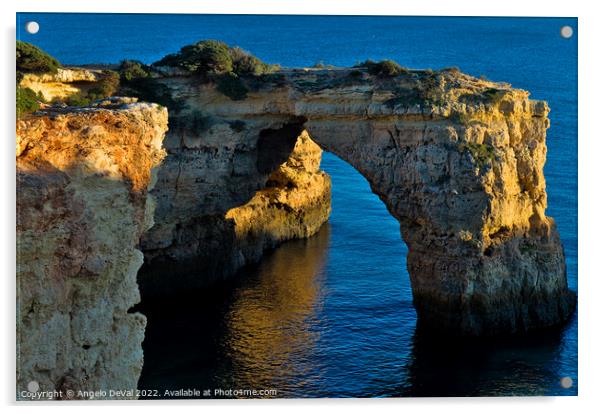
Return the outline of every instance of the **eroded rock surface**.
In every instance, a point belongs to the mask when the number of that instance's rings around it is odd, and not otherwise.
[[[77,95],[90,89],[106,76],[102,70],[78,68],[58,68],[56,73],[43,73],[39,74],[33,73],[25,73],[19,84],[22,88],[28,88],[41,95],[48,102],[56,100],[63,100],[71,96]]]
[[[222,219],[229,210],[240,213],[248,211],[244,206],[267,181],[271,168],[285,160],[298,131],[305,129],[319,146],[338,155],[360,171],[400,223],[401,233],[409,248],[408,267],[420,323],[433,329],[459,334],[482,335],[523,332],[558,324],[566,319],[574,307],[574,294],[568,290],[563,252],[554,221],[544,215],[547,204],[543,172],[546,150],[545,141],[549,110],[545,102],[529,100],[529,93],[503,84],[476,79],[453,70],[433,71],[409,71],[396,77],[378,78],[361,69],[289,70],[247,81],[248,93],[244,99],[233,101],[209,84],[201,84],[195,76],[167,73],[161,80],[182,109],[172,114],[174,128],[168,136],[169,155],[155,191],[159,206],[156,215],[157,226],[144,237],[143,248],[148,259],[179,263],[198,256],[212,243],[224,245],[220,235],[233,233]],[[203,275],[181,280],[184,286],[202,279]],[[261,139],[276,133],[269,146],[261,146]],[[219,260],[216,269],[230,269]],[[174,278],[168,283],[175,287],[181,282]]]
[[[139,282],[145,298],[173,294],[187,289],[203,287],[232,275],[243,266],[259,261],[265,251],[286,240],[309,237],[317,232],[330,215],[330,178],[319,168],[322,151],[300,127],[298,123],[280,124],[263,123],[259,131],[246,125],[242,129],[232,128],[230,121],[221,121],[203,136],[188,136],[196,131],[180,127],[176,119],[166,142],[169,154],[159,172],[157,185],[153,193],[158,201],[155,224],[142,238],[141,246],[145,254],[145,264],[139,275]]]
[[[162,141],[167,125],[167,110],[154,104],[136,103],[125,104],[112,99],[103,107],[68,109],[40,112],[17,121],[17,393],[28,388],[30,381],[37,381],[40,391],[63,391],[63,398],[70,398],[66,391],[135,389],[143,363],[142,344],[146,320],[142,314],[127,312],[140,299],[136,276],[144,257],[137,247],[141,234],[153,224],[154,202],[147,195],[155,180],[153,170],[163,159]]]

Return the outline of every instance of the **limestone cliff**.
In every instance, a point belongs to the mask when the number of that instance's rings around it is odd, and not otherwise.
[[[179,124],[190,121],[181,116],[172,120],[172,129],[166,139],[168,155],[158,174],[158,183],[153,193],[158,201],[155,224],[142,238],[141,246],[145,254],[145,264],[139,275],[139,282],[145,297],[170,294],[186,289],[202,287],[232,275],[243,266],[259,261],[264,252],[287,240],[312,236],[327,221],[330,213],[330,178],[319,169],[322,151],[295,122],[276,129],[263,129],[263,133],[255,135],[256,130],[246,126],[233,128],[229,121],[212,119],[213,126],[199,136],[195,130]]]
[[[32,90],[36,93],[40,93],[46,101],[50,102],[54,100],[63,100],[71,96],[80,94],[97,84],[104,76],[101,70],[91,70],[80,68],[58,68],[56,74],[46,73],[39,74],[35,73],[25,73],[19,84],[22,88],[28,88]]]
[[[408,267],[420,323],[436,330],[462,334],[483,335],[526,331],[558,324],[567,318],[574,306],[574,294],[568,290],[563,250],[553,220],[545,216],[546,196],[543,172],[548,108],[545,102],[530,100],[528,92],[467,76],[454,69],[438,71],[406,71],[393,77],[371,75],[363,68],[330,70],[288,70],[246,81],[247,94],[235,101],[219,92],[213,84],[201,82],[194,76],[168,71],[158,81],[168,89],[179,110],[172,111],[173,128],[168,137],[168,155],[155,191],[159,206],[154,220],[159,224],[146,235],[142,245],[149,262],[184,263],[208,263],[202,253],[213,243],[223,246],[237,234],[222,216],[235,207],[229,217],[249,210],[246,204],[278,165],[285,162],[299,132],[305,129],[317,145],[340,156],[361,172],[400,223],[401,233],[409,248]],[[208,273],[204,270],[188,278],[163,280],[173,287],[197,283]],[[230,270],[218,260],[214,268]]]
[[[153,170],[163,159],[162,141],[167,125],[167,110],[156,105],[113,99],[93,107],[56,109],[40,112],[17,120],[17,397],[33,381],[38,382],[40,391],[63,391],[63,398],[71,398],[66,391],[135,389],[143,363],[142,343],[146,321],[143,315],[127,311],[140,300],[136,276],[144,257],[137,247],[141,233],[152,226],[154,203],[147,195],[155,180]],[[102,398],[120,398],[109,395]]]
[[[327,221],[330,213],[330,178],[319,167],[322,152],[305,131],[298,137],[291,154],[285,163],[281,164],[269,177],[265,188],[257,192],[249,202],[242,206],[231,209],[226,213],[225,218],[233,221],[236,250],[233,260],[238,260],[238,264],[257,262],[265,250],[274,247],[280,242],[296,238],[306,238],[317,232],[323,223]]]

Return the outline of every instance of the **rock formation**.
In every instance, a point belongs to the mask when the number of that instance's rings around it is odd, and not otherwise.
[[[187,289],[203,287],[232,275],[243,266],[259,261],[265,251],[284,241],[312,236],[328,219],[330,212],[330,178],[319,169],[322,151],[294,119],[273,122],[270,118],[244,121],[202,115],[195,106],[192,111],[173,115],[170,120],[170,130],[164,143],[168,154],[158,174],[158,181],[153,193],[157,201],[155,225],[143,237],[140,243],[145,255],[145,264],[139,275],[139,281],[144,297],[171,294]]]
[[[42,95],[46,101],[62,100],[71,96],[79,94],[96,84],[99,80],[103,78],[103,73],[99,70],[91,70],[79,68],[58,68],[56,74],[46,73],[39,74],[33,73],[26,73],[21,80],[19,85],[24,88],[28,88]]]
[[[44,389],[135,389],[142,362],[143,315],[127,312],[139,300],[136,273],[143,293],[149,297],[204,286],[233,274],[240,267],[259,260],[264,251],[287,239],[310,236],[326,221],[330,210],[330,180],[319,168],[321,150],[330,150],[362,173],[396,219],[409,250],[408,267],[420,324],[438,332],[468,335],[488,335],[525,332],[562,323],[575,307],[575,296],[567,287],[564,254],[553,219],[544,216],[547,203],[543,170],[549,107],[543,102],[530,100],[527,92],[506,85],[476,79],[453,70],[404,72],[395,77],[378,76],[361,69],[288,70],[245,80],[247,93],[233,101],[216,87],[189,74],[170,71],[152,81],[169,93],[169,131],[163,144],[167,155],[158,169],[153,194],[157,205],[146,196],[155,181],[151,172],[164,155],[160,143],[166,128],[166,109],[155,105],[110,101],[93,108],[49,109],[17,121],[18,214],[18,386],[23,390],[32,379]]]
[[[143,362],[142,343],[146,321],[142,314],[127,312],[140,300],[136,277],[144,256],[136,247],[143,232],[153,225],[154,202],[147,195],[155,180],[153,171],[163,158],[162,140],[167,126],[167,110],[155,104],[135,103],[131,100],[112,99],[93,107],[82,108],[50,109],[17,120],[17,398],[25,398],[21,394],[33,380],[39,384],[39,391],[62,391],[60,398],[84,398],[67,393],[82,391],[135,390]],[[129,398],[133,396],[108,394],[99,398]]]
[[[230,247],[234,225],[223,220],[248,211],[257,211],[255,202],[243,207],[268,180],[269,173],[286,159],[296,137],[304,129],[319,146],[338,155],[363,174],[400,224],[401,234],[409,247],[408,268],[420,323],[436,330],[457,334],[486,335],[523,332],[564,322],[574,307],[574,294],[568,290],[563,252],[553,219],[545,216],[546,196],[543,172],[548,108],[545,102],[530,100],[527,92],[502,84],[476,79],[452,69],[439,71],[406,71],[394,77],[372,75],[360,68],[333,70],[289,70],[247,81],[247,96],[231,100],[210,83],[201,83],[195,76],[169,70],[157,81],[168,88],[179,109],[171,111],[172,128],[167,139],[169,153],[154,192],[158,198],[157,225],[144,236],[142,246],[151,268],[153,263],[190,264],[213,263],[212,271],[189,272],[187,277],[159,274],[145,278],[150,286],[160,277],[173,288],[201,285],[217,270],[227,273],[246,262],[244,249]],[[209,260],[223,245],[229,260]],[[262,249],[256,247],[250,257],[255,258]]]

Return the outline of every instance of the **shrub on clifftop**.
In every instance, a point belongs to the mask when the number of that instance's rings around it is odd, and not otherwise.
[[[229,48],[229,53],[232,59],[233,71],[236,74],[240,76],[249,75],[257,76],[274,72],[275,70],[279,69],[279,65],[275,65],[264,63],[258,58],[238,47]]]
[[[233,73],[229,73],[220,77],[217,81],[217,90],[229,97],[233,100],[242,100],[247,97],[248,89],[239,77]]]
[[[403,73],[407,73],[408,69],[402,67],[397,63],[391,60],[383,60],[379,62],[375,62],[371,60],[366,60],[366,61],[355,66],[358,67],[365,67],[371,75],[374,75],[380,77],[393,77]]]
[[[58,68],[62,66],[61,65],[58,60],[48,54],[39,48],[29,43],[17,40],[16,45],[16,68],[18,73],[56,73]]]
[[[25,114],[34,112],[40,108],[40,102],[44,100],[35,93],[32,89],[28,88],[17,87],[16,94],[16,113],[18,118]]]
[[[115,94],[119,88],[120,82],[120,78],[119,74],[113,71],[109,70],[103,71],[103,75],[97,83],[93,87],[89,89],[88,93],[89,99],[94,100],[109,97]]]
[[[182,108],[182,104],[173,98],[169,89],[167,86],[157,81],[152,75],[153,71],[151,67],[139,61],[131,60],[125,60],[120,63],[118,70],[120,81],[119,95],[138,97],[137,98],[142,101],[153,102],[168,107],[170,111],[177,112]]]
[[[120,64],[118,72],[122,81],[130,81],[137,78],[145,78],[150,76],[150,68],[146,65],[139,61],[131,60],[123,60]]]
[[[177,53],[168,55],[152,65],[157,67],[164,66],[178,67],[198,76],[203,82],[215,82],[219,91],[233,100],[245,99],[248,89],[242,77],[256,77],[274,72],[279,66],[264,63],[258,58],[238,47],[230,47],[223,42],[212,40],[204,40],[191,45],[185,46]]]
[[[264,63],[258,58],[238,47],[229,47],[226,43],[214,40],[204,40],[191,45],[185,46],[177,53],[168,55],[153,64],[153,66],[166,66],[179,67],[209,80],[213,77],[233,73],[239,76],[252,75],[259,75],[272,72],[278,68],[278,66]]]
[[[156,66],[170,66],[179,67],[196,74],[208,77],[232,72],[233,68],[232,59],[229,52],[229,48],[225,43],[213,40],[206,40],[182,47],[178,53],[165,56],[164,58],[153,64]]]

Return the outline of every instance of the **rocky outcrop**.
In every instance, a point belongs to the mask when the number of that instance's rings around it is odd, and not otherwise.
[[[63,391],[56,398],[84,398],[78,391],[103,391],[107,393],[99,398],[132,398],[132,395],[111,395],[108,390],[135,390],[143,362],[142,343],[146,321],[142,314],[127,312],[140,300],[136,276],[144,257],[137,247],[141,234],[152,225],[154,203],[147,195],[155,180],[153,170],[163,159],[162,141],[167,125],[167,110],[156,105],[113,99],[95,107],[48,110],[17,120],[17,398],[29,398],[20,392],[36,390],[36,385],[28,385],[33,381],[39,385],[39,391]]]
[[[56,73],[43,73],[39,74],[35,73],[25,73],[19,84],[22,88],[28,88],[39,94],[48,102],[55,100],[63,100],[71,96],[80,94],[86,91],[95,85],[106,76],[101,70],[97,70],[78,68],[58,68]]]
[[[194,115],[181,115],[172,120],[172,128],[166,139],[168,155],[158,174],[158,183],[153,192],[157,200],[156,223],[142,238],[141,246],[145,254],[145,263],[138,279],[144,296],[148,298],[205,286],[232,275],[243,266],[258,262],[265,251],[273,248],[283,241],[311,236],[327,221],[330,213],[330,178],[319,169],[322,151],[295,122],[284,124],[261,123],[260,132],[240,120],[238,124],[218,118],[206,119],[207,125],[200,136],[194,128]]]
[[[264,251],[274,247],[280,242],[298,238],[306,238],[316,233],[328,219],[330,212],[330,177],[319,169],[322,150],[312,141],[305,130],[299,136],[288,159],[269,175],[265,188],[257,192],[250,201],[242,206],[231,209],[225,215],[226,220],[231,220],[234,227],[235,251],[232,257],[236,267],[249,263],[258,262]]]
[[[144,237],[143,248],[150,262],[181,263],[199,256],[213,243],[224,246],[222,235],[231,241],[232,223],[225,225],[223,219],[234,207],[233,215],[250,210],[245,205],[267,181],[274,168],[284,162],[299,131],[305,130],[318,145],[347,161],[366,177],[374,191],[400,223],[401,233],[409,248],[408,267],[420,324],[437,330],[460,334],[483,335],[524,332],[564,322],[574,307],[574,294],[568,290],[563,250],[553,220],[545,216],[546,196],[543,172],[548,108],[545,102],[530,100],[528,92],[464,75],[453,69],[440,71],[406,71],[395,77],[377,77],[360,68],[333,70],[288,70],[246,81],[247,97],[234,101],[220,93],[212,84],[200,84],[196,77],[167,73],[158,81],[168,88],[179,109],[171,112],[175,127],[167,138],[169,155],[155,191],[159,201],[155,219],[158,224]],[[171,278],[165,282],[172,286],[189,286],[204,278],[204,270],[187,278]]]

